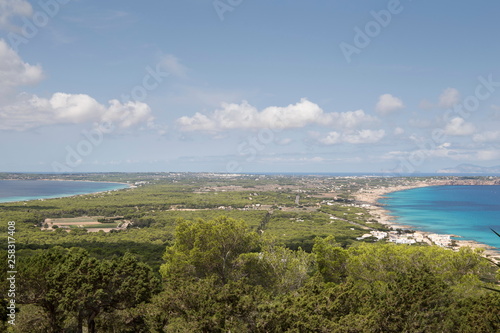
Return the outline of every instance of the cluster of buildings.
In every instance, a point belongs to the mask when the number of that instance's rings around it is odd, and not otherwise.
[[[434,244],[443,247],[450,247],[452,243],[451,235],[433,234],[429,234],[416,231],[409,233],[402,233],[399,231],[390,231],[386,232],[382,231],[372,231],[356,239],[360,240],[365,239],[371,237],[377,238],[377,241],[386,239],[390,242],[398,244],[408,244],[423,243]]]

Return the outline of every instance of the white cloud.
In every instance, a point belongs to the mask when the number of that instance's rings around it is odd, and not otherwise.
[[[171,54],[167,54],[162,57],[162,58],[160,62],[161,66],[166,69],[169,73],[179,78],[183,79],[187,78],[187,74],[188,68],[181,64],[178,58]]]
[[[108,106],[102,105],[90,96],[81,94],[74,94],[56,93],[49,99],[41,98],[35,95],[30,96],[25,94],[20,96],[16,102],[4,106],[0,106],[0,130],[25,130],[42,126],[57,124],[77,124],[93,122],[111,122],[116,126],[123,129],[132,127],[142,123],[147,123],[152,124],[153,118],[150,108],[147,104],[140,102],[130,102],[123,104],[117,100],[110,100]]]
[[[403,104],[402,100],[390,94],[384,94],[380,96],[378,101],[376,105],[376,110],[379,114],[384,115],[386,115],[396,111],[404,108],[404,104]]]
[[[477,151],[477,154],[475,159],[478,160],[485,161],[496,160],[500,158],[500,151],[496,150],[479,150],[481,151]]]
[[[458,90],[454,88],[446,88],[439,97],[439,101],[438,103],[439,107],[446,109],[450,108],[459,103],[460,99],[460,94]]]
[[[60,92],[54,93],[49,99],[26,93],[17,94],[17,87],[38,83],[43,77],[43,72],[41,66],[36,66],[23,62],[19,55],[6,44],[4,40],[0,40],[0,130],[25,130],[46,125],[61,124],[78,124],[96,122],[112,122],[116,127],[124,129],[145,123],[154,128],[152,112],[147,104],[140,102],[134,102],[122,103],[117,100],[110,100],[108,105],[101,104],[90,96],[83,94],[68,94]]]
[[[329,121],[325,124],[340,128],[349,128],[347,129],[356,128],[362,124],[366,124],[378,122],[377,118],[371,116],[366,114],[363,110],[357,110],[355,111],[350,111],[339,113],[330,113],[326,115],[326,119],[324,119]]]
[[[445,109],[451,108],[460,102],[460,94],[458,90],[454,88],[446,88],[439,96],[437,104],[435,104],[425,99],[420,102],[419,108],[424,109],[432,109],[437,107]]]
[[[405,133],[405,130],[404,129],[400,127],[396,127],[394,130],[394,135],[401,135]]]
[[[33,9],[31,5],[28,1],[24,0],[2,0],[0,3],[0,28],[11,30],[18,31],[18,27],[11,23],[11,18],[18,16],[23,16],[25,17],[33,15]]]
[[[329,132],[326,137],[322,138],[321,137],[318,141],[326,145],[330,145],[337,144],[342,142],[342,136],[340,133],[336,132]]]
[[[366,114],[361,110],[338,113],[339,112],[326,113],[316,104],[302,98],[300,102],[283,107],[271,106],[260,111],[245,100],[241,104],[229,103],[223,103],[221,108],[208,115],[197,113],[191,117],[184,116],[178,119],[177,123],[182,131],[196,131],[215,132],[224,130],[239,129],[254,129],[263,128],[278,129],[301,128],[312,124],[342,128],[355,128],[362,124],[377,122],[377,118],[370,116]]]
[[[11,49],[4,40],[0,39],[0,95],[10,92],[14,88],[25,85],[29,85],[37,83],[43,78],[43,71],[40,65],[31,65],[23,61],[14,50]]]
[[[328,133],[326,137],[320,138],[317,140],[321,143],[326,145],[330,145],[342,143],[359,144],[364,144],[375,143],[381,140],[385,135],[385,130],[373,130],[365,129],[360,131],[341,133],[333,131]]]
[[[153,123],[154,118],[150,108],[146,103],[138,102],[132,102],[122,103],[115,99],[109,101],[109,107],[99,116],[99,120],[106,122],[111,122],[122,128],[129,128],[137,126],[141,124],[147,124],[151,128],[158,128]]]
[[[345,142],[354,144],[375,143],[381,140],[385,135],[385,131],[383,130],[374,130],[364,129],[366,130],[361,130],[356,133],[352,134],[346,134],[343,136]]]
[[[459,117],[455,117],[447,124],[444,130],[445,134],[455,136],[465,136],[473,134],[475,131],[475,127],[472,123],[467,123],[463,118]]]
[[[476,142],[500,142],[500,131],[486,131],[488,132],[479,133],[473,136],[473,141]]]
[[[444,149],[445,148],[449,148],[453,145],[451,143],[447,142],[444,143],[438,146],[438,148]]]

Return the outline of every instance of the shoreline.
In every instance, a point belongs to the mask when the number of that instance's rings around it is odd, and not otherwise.
[[[97,192],[78,193],[74,194],[62,195],[51,196],[39,197],[22,200],[6,201],[2,201],[2,198],[0,198],[0,205],[4,204],[19,203],[24,203],[32,201],[57,199],[74,197],[87,195],[104,193],[121,190],[134,188],[134,186],[130,184],[117,182],[107,181],[100,181],[76,180],[54,179],[41,179],[32,181],[49,181],[58,182],[62,181],[75,182],[79,182],[106,183],[113,184],[126,185],[127,187],[115,189],[105,190],[101,190]],[[1,181],[17,181],[17,179],[5,179]]]
[[[404,225],[396,222],[396,217],[391,215],[390,211],[380,204],[379,200],[389,193],[403,191],[411,189],[434,186],[472,185],[491,185],[489,184],[471,184],[467,182],[459,183],[455,182],[451,183],[447,181],[423,181],[413,183],[415,184],[393,186],[381,188],[369,189],[362,189],[354,195],[357,201],[369,204],[368,208],[370,215],[381,224],[385,225],[391,229],[407,229],[426,237],[431,234],[446,235],[453,237],[456,243],[456,247],[449,247],[455,251],[466,246],[475,249],[483,249],[483,255],[498,262],[500,259],[500,249],[486,244],[471,240],[456,239],[463,236],[449,234],[445,234],[419,230],[410,225]]]

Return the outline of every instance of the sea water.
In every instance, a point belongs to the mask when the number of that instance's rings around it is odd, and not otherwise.
[[[500,185],[484,186],[432,186],[389,193],[380,201],[395,219],[396,223],[410,226],[414,229],[443,234],[451,234],[460,236],[460,239],[472,240],[500,248],[500,238],[491,231],[491,228],[500,233]]]
[[[33,180],[0,180],[0,203],[53,198],[107,191],[121,189],[130,187],[126,184],[103,182],[71,181],[55,181]]]

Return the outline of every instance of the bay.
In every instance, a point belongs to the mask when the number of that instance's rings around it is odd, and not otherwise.
[[[0,180],[0,203],[54,198],[108,191],[128,188],[129,185],[120,183],[102,182],[76,181],[56,181],[34,180]]]
[[[477,186],[432,186],[389,193],[383,198],[379,200],[395,219],[396,223],[410,226],[414,229],[443,234],[453,234],[467,240],[472,240],[495,247],[500,247],[500,238],[493,233],[491,228],[500,233],[500,185],[485,186],[479,185]]]

